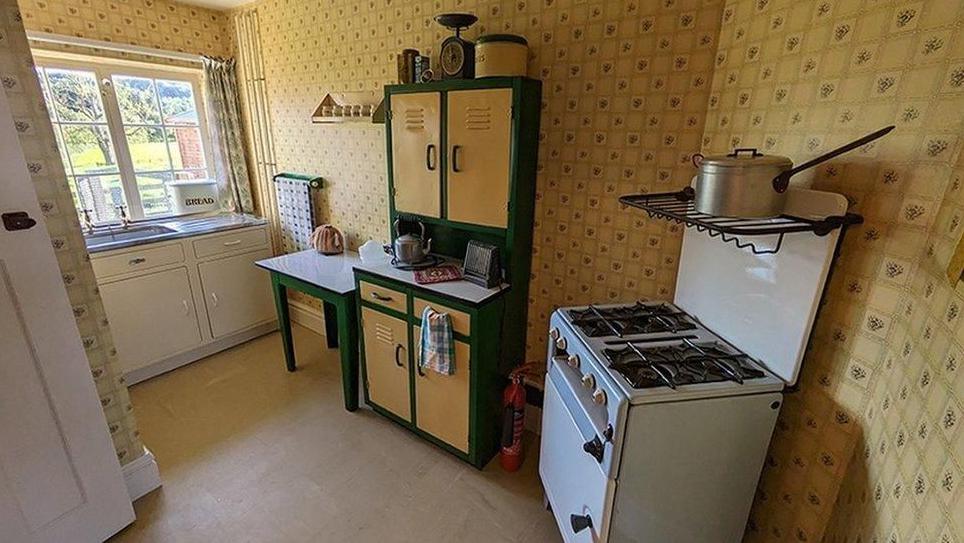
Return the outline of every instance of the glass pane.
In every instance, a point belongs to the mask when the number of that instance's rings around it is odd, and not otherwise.
[[[112,142],[106,125],[63,125],[63,131],[64,145],[68,154],[75,174],[96,174],[117,172],[118,168]]]
[[[84,71],[47,68],[47,73],[49,85],[49,91],[54,99],[56,112],[61,121],[84,122],[106,122],[104,108],[95,74],[91,72]]]
[[[194,95],[191,83],[180,81],[156,80],[156,86],[160,101],[164,124],[177,125],[185,124],[198,125],[198,115],[195,105]]]
[[[171,214],[171,205],[167,194],[166,183],[171,181],[173,177],[172,173],[168,172],[141,174],[136,177],[137,185],[144,211],[145,216],[153,216]]]
[[[116,76],[112,77],[114,83],[116,95],[123,123],[128,124],[159,124],[161,117],[159,112],[153,79],[125,76]]]
[[[90,209],[92,220],[97,223],[119,220],[115,206],[126,204],[122,183],[119,175],[110,175],[108,176],[79,176],[75,178],[75,189],[77,193],[77,199],[81,209]]]
[[[42,95],[43,93],[45,107],[52,122],[56,123],[57,121],[53,105],[53,101],[50,93],[44,69],[41,67],[37,66],[36,70],[39,81],[42,88]]]
[[[170,170],[171,166],[165,141],[163,129],[159,127],[127,127],[125,132],[135,171]]]
[[[200,169],[205,167],[205,163],[203,149],[200,132],[198,128],[188,127],[166,128],[173,167],[177,169]]]
[[[69,160],[67,155],[66,148],[61,131],[60,125],[55,124],[53,127],[57,146],[66,175],[71,175],[73,174]]]

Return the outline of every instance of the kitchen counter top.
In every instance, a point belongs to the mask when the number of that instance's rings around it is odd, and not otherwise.
[[[348,251],[339,255],[324,255],[313,249],[274,257],[256,262],[257,266],[272,272],[276,272],[327,290],[342,294],[353,292],[355,288],[353,274],[354,267],[362,262],[357,253]]]
[[[496,296],[510,286],[504,283],[499,287],[486,288],[464,280],[427,284],[420,284],[415,281],[414,272],[397,269],[391,265],[389,260],[376,263],[369,263],[359,262],[355,267],[359,270],[381,277],[405,283],[409,286],[421,289],[467,302],[473,304],[480,304]],[[459,264],[458,260],[447,260],[445,261]]]
[[[131,223],[126,229],[119,225],[97,227],[93,235],[85,234],[85,240],[89,254],[181,238],[267,224],[266,220],[249,214],[227,213],[218,214],[169,218]]]
[[[288,276],[336,293],[347,293],[355,290],[353,273],[355,269],[384,278],[401,282],[409,286],[422,289],[473,304],[479,304],[492,298],[509,287],[505,283],[501,287],[488,289],[463,280],[429,284],[418,284],[414,278],[414,272],[397,269],[387,260],[375,263],[363,262],[355,252],[346,252],[340,255],[323,255],[312,249],[261,260],[255,264],[261,268]]]

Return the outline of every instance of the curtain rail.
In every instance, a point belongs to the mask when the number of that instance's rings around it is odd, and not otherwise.
[[[98,49],[142,55],[194,63],[200,63],[202,58],[200,55],[191,54],[139,46],[51,33],[35,31],[27,31],[28,40],[33,42],[48,43]]]

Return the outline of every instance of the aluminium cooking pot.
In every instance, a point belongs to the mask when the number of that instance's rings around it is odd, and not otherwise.
[[[695,154],[692,162],[700,169],[695,181],[695,196],[694,205],[697,212],[715,216],[747,218],[767,218],[782,215],[786,199],[786,193],[791,176],[864,145],[881,137],[893,130],[893,125],[867,135],[795,167],[791,159],[785,156],[761,154],[754,148],[739,148],[728,154],[707,156]]]

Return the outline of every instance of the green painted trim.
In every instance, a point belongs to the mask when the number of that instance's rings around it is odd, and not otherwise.
[[[397,94],[433,91],[469,90],[474,89],[514,87],[518,81],[539,81],[526,77],[518,76],[514,77],[497,77],[474,79],[455,79],[435,81],[427,83],[422,83],[391,85],[386,86],[386,91]]]
[[[407,322],[408,320],[408,315],[393,309],[373,303],[366,300],[359,300],[359,306],[396,318],[400,319]]]

